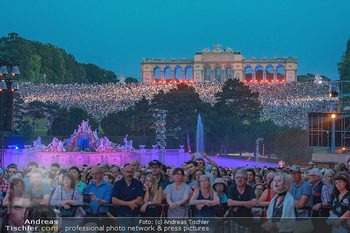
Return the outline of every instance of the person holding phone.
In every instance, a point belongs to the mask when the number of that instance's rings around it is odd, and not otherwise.
[[[95,217],[107,217],[108,207],[99,207],[110,203],[112,191],[113,189],[112,185],[108,183],[103,180],[103,173],[101,167],[97,166],[96,166],[91,169],[91,174],[92,178],[94,181],[86,187],[85,192],[85,194],[89,194],[91,196],[90,200],[91,200],[89,204],[92,210],[92,214],[90,209],[86,209],[86,216]]]

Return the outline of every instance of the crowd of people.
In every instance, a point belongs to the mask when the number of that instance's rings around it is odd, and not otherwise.
[[[109,113],[124,110],[136,103],[144,96],[147,100],[151,100],[154,94],[158,94],[160,90],[167,92],[172,89],[176,88],[176,83],[168,83],[162,84],[151,84],[133,83],[124,85],[119,83],[99,84],[33,84],[21,86],[20,93],[25,102],[40,101],[44,102],[49,101],[58,103],[60,106],[68,108],[74,106],[78,106],[84,109],[93,115],[96,119],[100,120]],[[259,99],[263,107],[261,115],[261,119],[272,120],[279,125],[307,128],[307,116],[308,112],[325,112],[329,111],[329,100],[328,93],[329,85],[326,81],[321,84],[316,84],[312,82],[304,82],[294,83],[246,83],[255,92],[259,92]],[[216,102],[215,93],[220,92],[224,83],[216,82],[209,82],[197,83],[187,82],[188,85],[193,86],[203,101],[213,104]]]
[[[203,152],[201,157],[193,155],[189,161],[183,163],[181,167],[168,166],[155,159],[148,164],[141,164],[135,159],[121,167],[104,163],[91,167],[84,165],[80,167],[75,166],[65,169],[55,162],[48,169],[31,161],[25,169],[20,168],[15,164],[11,164],[5,168],[0,168],[0,183],[2,214],[2,232],[10,231],[9,226],[24,226],[29,224],[27,220],[49,217],[65,220],[60,222],[63,232],[72,232],[70,226],[79,224],[83,226],[87,217],[98,217],[109,221],[116,226],[128,226],[141,223],[134,221],[134,217],[147,218],[151,217],[180,218],[210,218],[210,223],[204,232],[332,232],[350,231],[350,186],[349,181],[350,155],[344,163],[338,165],[333,169],[305,168],[295,165],[288,167],[270,168],[221,167]]]

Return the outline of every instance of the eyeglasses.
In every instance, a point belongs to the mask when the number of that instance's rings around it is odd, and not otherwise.
[[[246,177],[236,177],[236,179],[246,179]]]
[[[175,176],[179,176],[184,175],[182,173],[178,173],[176,174],[172,174]]]

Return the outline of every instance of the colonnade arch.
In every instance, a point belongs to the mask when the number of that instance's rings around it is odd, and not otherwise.
[[[276,69],[277,77],[276,76],[277,81],[280,81],[278,82],[285,80],[286,76],[285,78],[285,67],[280,65],[280,67],[279,65]]]
[[[167,80],[171,80],[172,78],[172,72],[171,67],[165,67],[164,70],[164,79]]]
[[[282,64],[276,67],[269,65],[265,67],[261,65],[258,65],[254,67],[250,65],[248,65],[244,67],[243,80],[245,82],[285,82],[286,78],[285,72],[285,68]]]
[[[253,80],[253,68],[250,66],[246,66],[244,69],[244,81],[249,82],[252,80]]]
[[[174,59],[152,58],[146,58],[142,59],[141,67],[142,82],[149,83],[155,83],[155,81],[178,80],[192,80],[195,82],[216,81],[223,82],[228,79],[233,78],[237,78],[242,81],[249,82],[273,82],[282,81],[289,82],[296,81],[297,71],[297,59],[294,57],[282,57],[255,59],[257,58],[247,59],[238,51],[234,51],[230,48],[222,49],[216,47],[213,51],[208,48],[195,53],[193,59]]]
[[[161,75],[162,77],[161,73],[162,75],[162,69],[160,67],[156,67],[153,69],[154,73],[154,79],[157,80],[161,80],[162,79]]]
[[[190,80],[194,81],[193,72],[193,68],[191,66],[187,66],[185,69],[185,80]]]
[[[274,67],[270,65],[271,66],[267,66],[265,70],[266,70],[266,80],[271,81],[275,80],[274,79]]]
[[[263,72],[264,74],[263,70],[263,67],[261,66],[256,66],[255,69],[255,80],[258,82],[262,82],[264,81]]]
[[[182,77],[183,69],[181,66],[178,66],[174,68],[174,77],[175,79],[180,81],[181,79],[182,81]]]

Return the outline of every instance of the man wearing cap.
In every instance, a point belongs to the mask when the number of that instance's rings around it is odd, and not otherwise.
[[[300,219],[298,220],[304,220],[301,218],[305,218],[309,217],[309,211],[304,207],[312,207],[312,185],[309,183],[303,180],[302,177],[301,171],[299,166],[295,165],[293,165],[290,169],[290,173],[293,184],[292,185],[292,189],[291,194],[293,195],[294,199],[294,206],[296,210],[296,217]]]
[[[162,188],[164,191],[166,187],[169,183],[170,185],[170,181],[163,176],[162,171],[162,164],[161,162],[157,160],[154,160],[149,163],[149,169],[151,170],[152,174],[156,176],[158,184],[158,186],[162,187]]]

